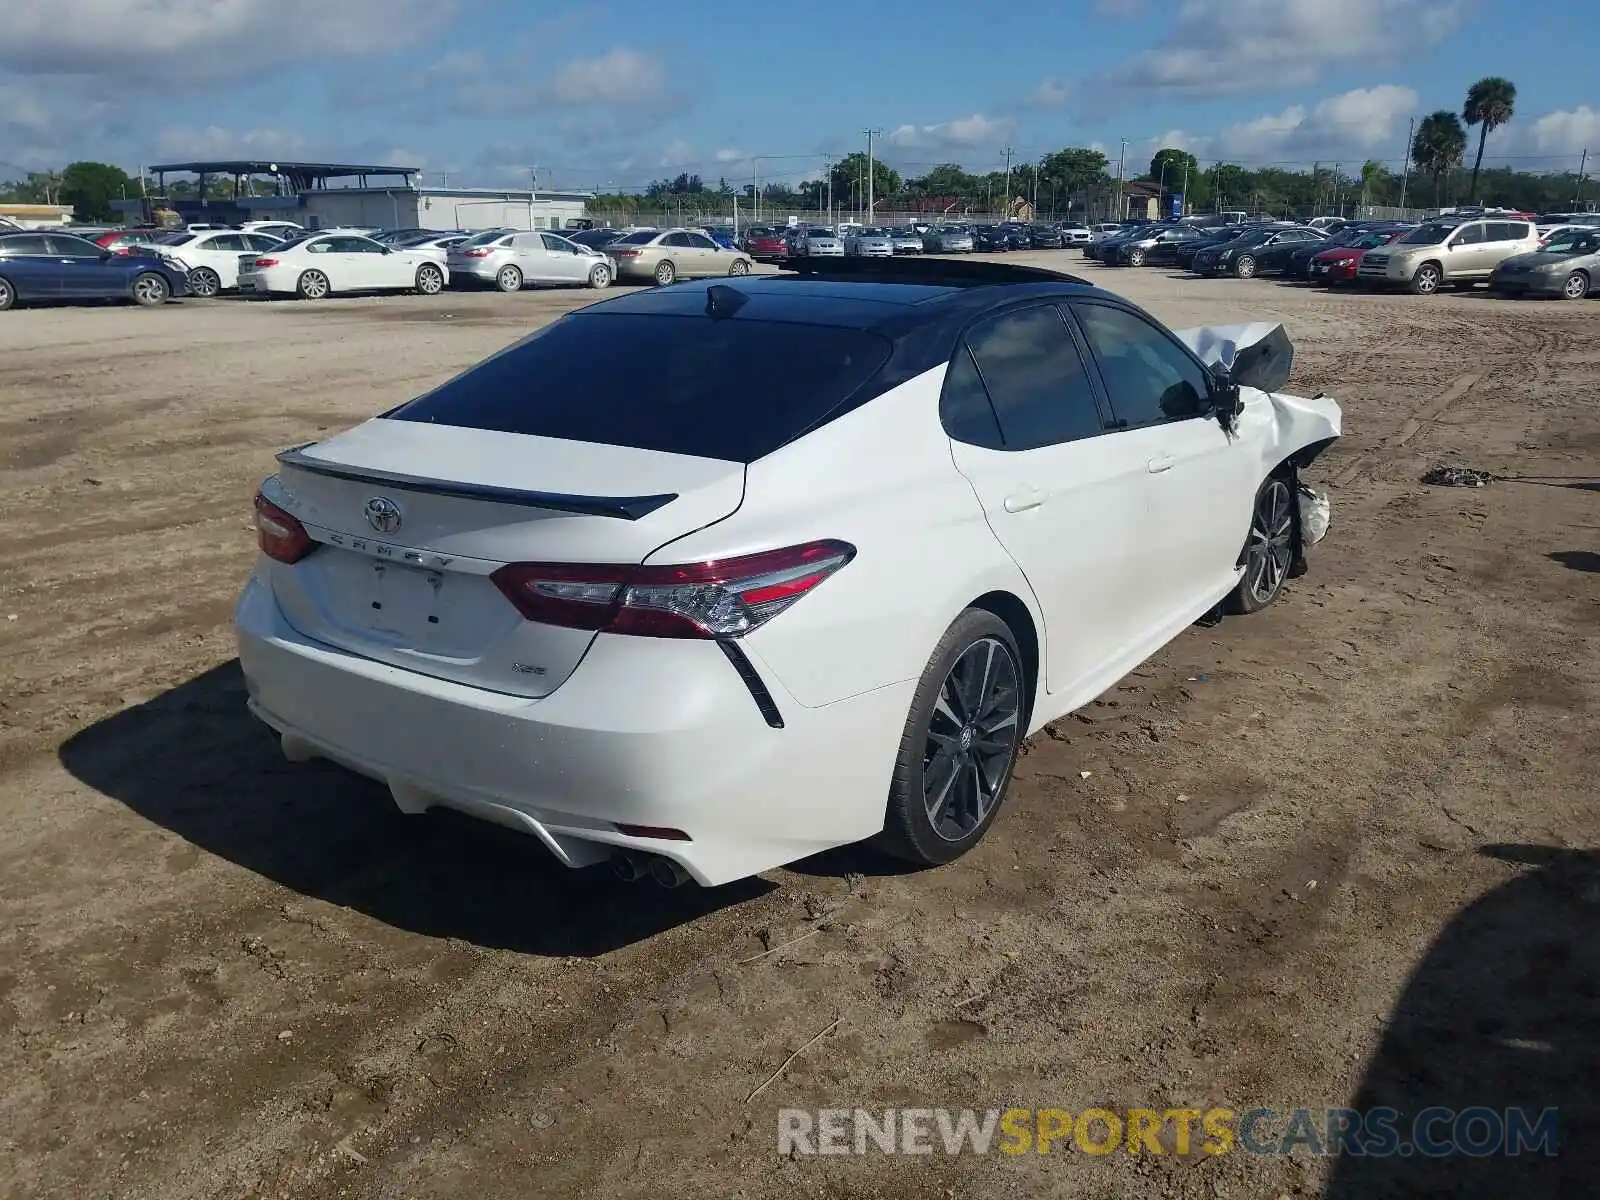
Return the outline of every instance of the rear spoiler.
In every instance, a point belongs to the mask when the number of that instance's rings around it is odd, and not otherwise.
[[[387,488],[577,514],[608,517],[635,521],[678,499],[677,493],[642,496],[580,496],[439,480],[335,463],[303,453],[305,445],[284,451],[275,456],[281,465],[327,477],[373,484]]]

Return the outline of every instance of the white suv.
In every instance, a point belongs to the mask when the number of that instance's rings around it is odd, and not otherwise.
[[[1447,283],[1470,284],[1488,280],[1497,264],[1514,255],[1535,252],[1539,245],[1539,235],[1533,223],[1520,219],[1483,218],[1460,222],[1437,221],[1421,225],[1392,243],[1364,254],[1357,269],[1357,282],[1372,287],[1406,286],[1415,294],[1430,295]]]

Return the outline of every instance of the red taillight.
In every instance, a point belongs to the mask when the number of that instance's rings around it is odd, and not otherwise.
[[[491,250],[487,248],[474,248],[462,251],[463,257],[478,258],[483,258],[490,255]]]
[[[253,265],[255,268],[262,269],[273,267],[279,264],[279,260],[271,257],[263,257],[254,260]]]
[[[826,540],[757,554],[692,564],[653,566],[515,563],[501,567],[490,577],[526,619],[557,626],[654,637],[709,638],[742,636],[776,616],[852,559],[856,548],[841,541]]]
[[[315,546],[304,527],[296,518],[258,493],[255,499],[255,521],[261,550],[276,561],[292,564],[305,557]]]
[[[639,256],[641,251],[637,249],[617,249],[610,252],[614,258],[630,258]]]

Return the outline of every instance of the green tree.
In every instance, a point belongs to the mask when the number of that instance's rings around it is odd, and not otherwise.
[[[1412,158],[1420,170],[1433,177],[1435,183],[1436,203],[1443,204],[1444,189],[1450,173],[1461,164],[1466,144],[1466,133],[1461,121],[1453,111],[1439,110],[1425,117],[1418,126],[1411,150]]]
[[[1480,79],[1468,89],[1462,115],[1467,125],[1479,127],[1479,143],[1472,174],[1470,197],[1474,203],[1478,197],[1479,174],[1488,134],[1511,120],[1515,109],[1516,86],[1503,77],[1492,76]]]
[[[1183,190],[1186,172],[1191,179],[1199,174],[1198,160],[1191,154],[1180,149],[1165,148],[1156,152],[1150,163],[1150,179],[1162,184],[1164,191],[1177,192]]]
[[[76,219],[87,221],[106,220],[115,216],[109,202],[137,194],[137,184],[119,167],[98,162],[83,161],[70,164],[61,172],[60,203],[73,206]]]
[[[834,204],[843,207],[853,204],[864,204],[867,191],[867,157],[864,151],[857,151],[843,157],[831,168]],[[881,159],[874,158],[872,162],[872,194],[875,201],[900,193],[903,180],[899,173],[885,164]]]

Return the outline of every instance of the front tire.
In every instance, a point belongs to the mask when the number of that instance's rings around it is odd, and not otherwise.
[[[588,276],[588,287],[595,289],[603,289],[609,286],[612,281],[611,270],[606,264],[602,263],[594,266]]]
[[[1252,255],[1240,255],[1235,263],[1234,273],[1237,278],[1243,279],[1255,277],[1257,269],[1257,261]]]
[[[1289,575],[1295,552],[1296,500],[1288,480],[1276,475],[1268,478],[1258,491],[1253,508],[1250,530],[1243,556],[1244,574],[1226,602],[1227,611],[1237,614],[1249,614],[1261,611],[1275,601]]]
[[[1145,252],[1141,249],[1136,248],[1129,251],[1126,257],[1128,265],[1134,267],[1142,267],[1145,262]]]
[[[424,264],[417,269],[414,284],[415,291],[421,295],[430,296],[438,295],[444,289],[444,275],[440,268],[431,264]]]
[[[133,281],[131,292],[134,302],[140,306],[153,307],[163,305],[170,295],[170,288],[165,278],[155,272],[147,272],[139,275]]]
[[[729,276],[747,276],[750,272],[750,266],[749,262],[743,259],[737,259],[730,265],[729,272]]]
[[[16,304],[16,296],[14,288],[7,279],[0,278],[0,311],[10,310]]]
[[[1433,295],[1438,291],[1442,283],[1442,274],[1438,265],[1427,263],[1419,267],[1411,280],[1410,289],[1413,294],[1422,295]]]
[[[512,293],[520,291],[523,286],[523,276],[519,268],[508,264],[495,275],[495,285],[501,292]]]
[[[1003,803],[1022,740],[1027,711],[1024,670],[1015,638],[1007,625],[991,612],[969,608],[952,624],[933,651],[912,702],[893,775],[879,844],[889,854],[925,866],[947,863],[963,855],[982,839]]]
[[[217,273],[209,268],[202,267],[191,271],[188,277],[188,283],[191,293],[198,298],[213,298],[220,292],[221,288],[220,278]]]

